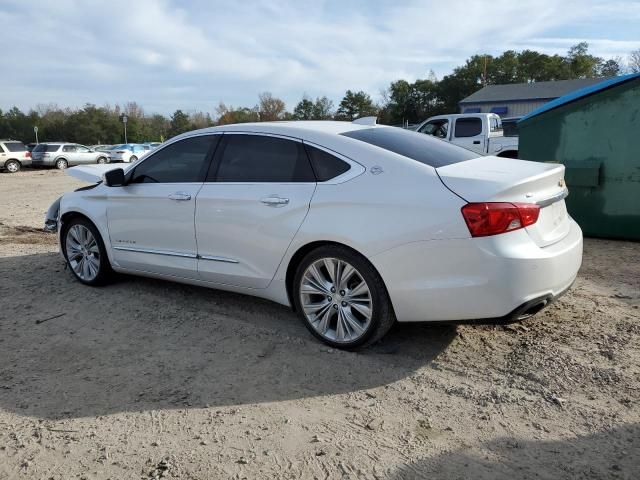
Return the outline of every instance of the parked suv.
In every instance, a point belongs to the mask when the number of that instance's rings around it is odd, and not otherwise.
[[[149,147],[145,148],[143,145],[137,144],[122,144],[109,150],[109,155],[108,162],[121,162],[132,163],[136,161],[149,151]]]
[[[35,166],[54,166],[60,169],[65,169],[70,166],[82,164],[103,163],[108,163],[108,155],[104,152],[93,150],[83,145],[72,143],[58,142],[52,143],[40,143],[32,152],[32,164]]]
[[[0,170],[5,170],[11,173],[18,172],[22,167],[31,165],[31,155],[23,143],[19,141],[9,140],[0,140]]]

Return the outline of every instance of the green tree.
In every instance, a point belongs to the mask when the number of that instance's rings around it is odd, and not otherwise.
[[[363,91],[354,92],[348,89],[340,103],[336,115],[337,119],[353,121],[355,119],[362,117],[377,115],[379,110],[377,106],[373,102],[370,96]]]
[[[186,114],[181,110],[176,110],[172,116],[170,122],[169,131],[168,133],[169,137],[173,137],[182,133],[189,131],[191,128],[191,123],[187,114]]]
[[[622,59],[618,57],[601,62],[598,66],[598,76],[607,77],[616,76],[621,75],[624,69],[622,63]]]
[[[571,78],[588,78],[598,76],[598,65],[603,60],[588,53],[588,42],[582,42],[575,45],[570,48],[565,59]]]
[[[291,118],[297,120],[325,120],[333,118],[333,102],[325,96],[316,98],[315,102],[310,99],[306,94],[301,101],[295,107]]]
[[[315,106],[313,102],[310,98],[305,95],[302,99],[296,106],[293,111],[293,118],[296,120],[311,120],[315,118]]]

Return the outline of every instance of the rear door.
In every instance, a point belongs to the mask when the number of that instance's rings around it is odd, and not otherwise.
[[[454,120],[454,123],[451,142],[455,144],[476,152],[482,154],[486,153],[486,135],[484,123],[481,117],[471,117],[459,117]]]
[[[126,186],[110,188],[107,214],[110,240],[112,245],[114,258],[121,267],[135,270],[189,278],[197,278],[197,248],[194,224],[195,203],[198,192],[202,186],[209,164],[211,154],[220,136],[204,135],[189,138],[172,143],[150,155],[135,167]]]
[[[218,149],[209,176],[198,194],[196,208],[196,231],[199,258],[198,269],[201,279],[217,283],[254,288],[266,288],[273,277],[289,245],[307,214],[316,183],[312,168],[301,141],[294,139],[269,135],[232,133],[226,132]]]

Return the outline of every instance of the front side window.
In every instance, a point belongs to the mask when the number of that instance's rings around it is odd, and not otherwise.
[[[214,181],[223,182],[248,182],[255,183],[274,182],[278,183],[301,182],[316,182],[314,174],[301,142],[268,136],[254,135],[226,135],[219,159],[219,165]]]
[[[77,152],[80,153],[87,153],[89,152],[89,148],[82,146],[77,146]]]
[[[323,150],[306,144],[306,147],[317,181],[321,182],[330,180],[348,171],[351,167],[348,163]]]
[[[424,125],[419,131],[426,134],[434,136],[438,138],[445,139],[447,138],[448,130],[448,120],[444,119],[437,120],[433,120]]]
[[[210,135],[206,136],[199,136],[181,140],[153,153],[146,157],[135,169],[129,183],[176,183],[203,182],[208,166],[209,151],[215,147],[219,139],[219,135]]]
[[[454,133],[456,138],[472,137],[481,134],[482,130],[482,119],[475,117],[469,118],[457,118],[455,125],[455,131]]]

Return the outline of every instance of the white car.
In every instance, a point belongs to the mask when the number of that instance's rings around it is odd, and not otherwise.
[[[423,134],[390,127],[342,122],[267,122],[210,128],[179,135],[124,170],[113,165],[79,166],[67,173],[97,184],[65,195],[49,209],[47,226],[59,231],[61,251],[75,277],[86,285],[103,285],[112,271],[148,276],[254,295],[293,307],[314,335],[333,347],[353,349],[381,338],[395,322],[481,320],[514,321],[534,314],[570,287],[582,262],[582,232],[565,211],[564,166],[482,156]]]
[[[140,144],[121,144],[113,147],[108,150],[108,159],[109,163],[118,162],[132,163],[135,162],[149,151],[149,147],[145,148],[146,147]]]

